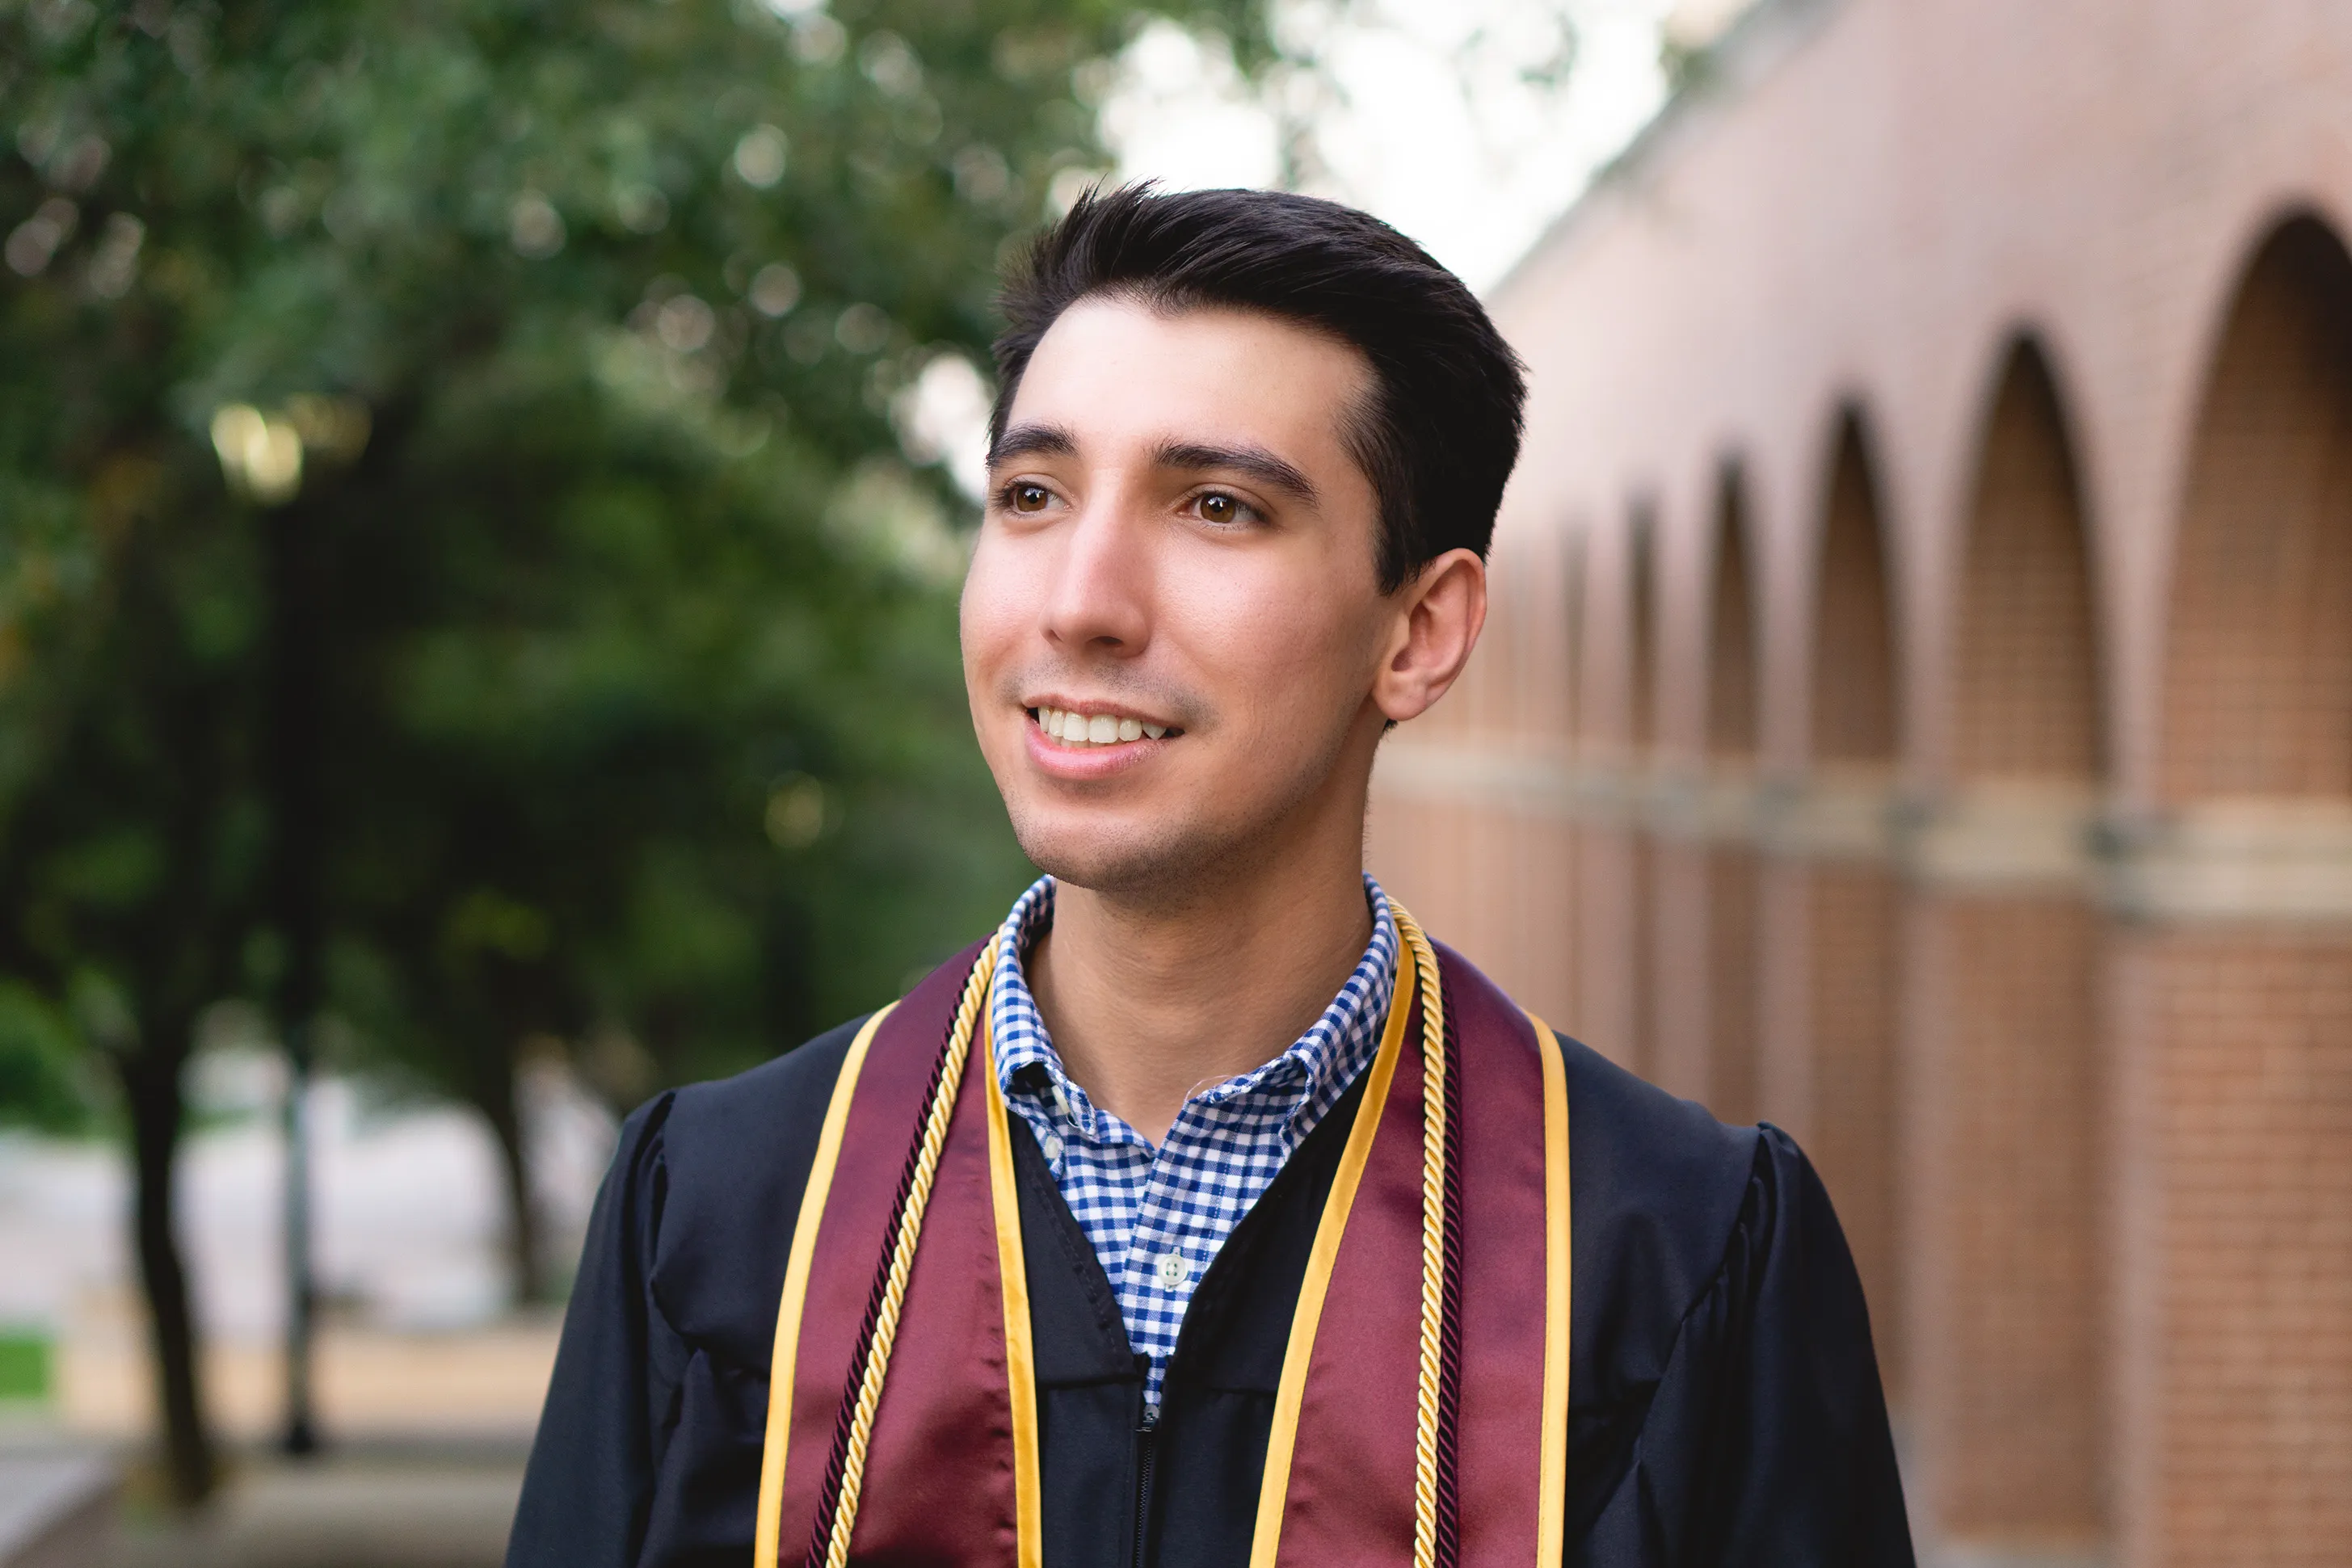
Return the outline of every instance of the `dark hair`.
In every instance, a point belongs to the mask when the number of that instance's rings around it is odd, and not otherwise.
[[[1337,335],[1364,354],[1375,376],[1371,397],[1349,416],[1342,435],[1380,500],[1377,571],[1382,591],[1392,591],[1421,566],[1452,548],[1487,552],[1497,507],[1521,444],[1525,387],[1522,366],[1467,287],[1405,236],[1369,214],[1335,203],[1291,193],[1237,189],[1162,193],[1146,183],[1088,192],[1064,218],[1035,238],[1011,274],[1000,300],[1008,326],[992,346],[1000,382],[990,425],[992,445],[1003,437],[1011,403],[1034,350],[1060,313],[1091,295],[1129,296],[1158,308],[1229,308],[1263,313]]]

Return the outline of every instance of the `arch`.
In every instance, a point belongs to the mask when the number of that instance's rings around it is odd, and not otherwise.
[[[1657,606],[1659,589],[1657,528],[1654,508],[1646,502],[1635,504],[1629,515],[1626,623],[1627,627],[1627,735],[1634,768],[1645,767],[1657,738],[1659,640]]]
[[[1759,1119],[1758,1089],[1759,980],[1757,942],[1759,890],[1755,849],[1741,838],[1718,838],[1710,843],[1704,862],[1706,1052],[1704,1100],[1718,1119],[1744,1125]],[[1745,789],[1752,771],[1759,738],[1758,649],[1748,538],[1751,524],[1744,472],[1735,461],[1719,468],[1714,493],[1707,595],[1705,737],[1709,770],[1717,785]]]
[[[2160,775],[2163,796],[2173,804],[2228,796],[2352,796],[2352,260],[2335,234],[2313,217],[2285,221],[2258,251],[2232,302],[2197,426],[2173,567]]]
[[[1749,562],[1749,508],[1744,475],[1737,462],[1724,463],[1715,486],[1713,543],[1708,600],[1706,748],[1710,759],[1744,763],[1754,758],[1759,737],[1757,625]]]
[[[2021,336],[2008,352],[1983,434],[1964,551],[1956,658],[1954,769],[1963,779],[2095,779],[2101,772],[2103,736],[2092,572],[2076,468],[2054,377],[2037,340]]]
[[[1769,1026],[1784,1032],[1766,1043],[1765,1108],[1776,1119],[1793,1113],[1843,1223],[1879,1333],[1880,1361],[1891,1398],[1904,1397],[1903,1272],[1900,1267],[1897,1038],[1900,1023],[1900,893],[1885,842],[1897,739],[1895,650],[1877,462],[1861,413],[1850,406],[1839,415],[1822,492],[1809,683],[1811,775],[1779,865],[1767,871],[1763,984],[1802,996],[1793,1013],[1771,1007]]]
[[[1568,533],[1563,552],[1565,624],[1562,630],[1568,741],[1572,751],[1590,737],[1590,706],[1584,687],[1589,653],[1585,644],[1591,617],[1587,596],[1591,589],[1588,561],[1590,548],[1586,529],[1576,526]]]
[[[1885,546],[1875,464],[1860,412],[1848,408],[1839,420],[1823,518],[1811,684],[1811,748],[1816,763],[1892,763],[1897,748],[1897,684]]]
[[[2311,215],[2294,215],[2273,230],[2251,258],[2221,330],[2190,447],[2169,591],[2158,787],[2177,829],[2167,848],[2202,886],[2234,889],[2230,901],[2152,905],[2145,923],[2116,934],[2132,1001],[2115,1058],[2129,1073],[2118,1186],[2142,1223],[2122,1228],[2117,1298],[2146,1303],[2125,1320],[2117,1359],[2147,1418],[2119,1433],[2117,1470],[2127,1494],[2149,1502],[2129,1528],[2178,1561],[2284,1562],[2315,1543],[2352,1538],[2352,1369],[2331,1329],[2352,1321],[2352,1256],[2343,1219],[2352,1209],[2352,939],[2342,920],[2301,915],[2291,890],[2295,871],[2352,860],[2352,260],[2337,235]],[[2227,1324],[2227,1334],[2156,1333],[2157,1323]]]
[[[1590,546],[1586,528],[1579,522],[1568,527],[1562,552],[1565,605],[1561,653],[1564,687],[1564,753],[1574,766],[1589,737],[1589,704],[1583,685],[1588,654],[1585,643],[1589,621]],[[1561,1027],[1590,1034],[1589,1009],[1583,955],[1584,935],[1582,911],[1587,830],[1572,818],[1561,827],[1561,879],[1570,894],[1563,901],[1556,958],[1560,972],[1559,991],[1564,999]]]
[[[1915,890],[1910,912],[1911,1217],[1916,1417],[1928,1525],[1941,1540],[2038,1542],[2058,1552],[2095,1544],[2104,1534],[2103,1219],[2099,1204],[2098,918],[2079,879],[1990,874],[1962,849],[1943,852]],[[2037,341],[2020,336],[2002,355],[1983,417],[1962,546],[1952,684],[1954,790],[1947,810],[1987,825],[1957,834],[1958,843],[2080,841],[2093,800],[2102,743],[2093,578],[2078,477],[2057,383]]]
[[[1660,643],[1657,607],[1660,596],[1658,526],[1652,504],[1637,500],[1629,509],[1624,578],[1626,790],[1631,810],[1623,834],[1625,899],[1622,911],[1627,963],[1626,1052],[1630,1065],[1655,1080],[1662,1076],[1660,982],[1661,848],[1644,809],[1654,766],[1658,729]]]

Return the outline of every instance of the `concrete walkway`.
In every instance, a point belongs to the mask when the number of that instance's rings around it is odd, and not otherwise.
[[[300,1463],[272,1457],[246,1456],[215,1507],[198,1521],[169,1523],[130,1518],[119,1524],[108,1568],[499,1568],[521,1478],[524,1453],[516,1445],[361,1448]]]

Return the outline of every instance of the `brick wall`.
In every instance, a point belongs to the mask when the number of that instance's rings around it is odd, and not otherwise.
[[[1907,1427],[1922,1544],[1936,1552],[2097,1549],[2121,1568],[2340,1563],[2352,1540],[2352,5],[2302,0],[1766,0],[1685,99],[1496,291],[1496,319],[1531,366],[1528,442],[1498,528],[1496,620],[1465,689],[1391,746],[1402,767],[1375,794],[1373,860],[1430,921],[1514,986],[1556,985],[1561,1020],[1728,1117],[1780,1121],[1817,1159],[1853,1237]]]
[[[2126,1561],[2154,1565],[2230,1564],[2234,1568],[2334,1568],[2352,1541],[2352,940],[2291,931],[2132,933],[2118,967],[2121,1048],[2130,1077],[2124,1113],[2122,1295],[2126,1310],[2115,1364],[2128,1395],[2121,1456]]]
[[[2102,1235],[2097,1202],[2100,1118],[2095,973],[2100,923],[2085,901],[2075,894],[1928,894],[1914,899],[1907,981],[1911,1252],[1912,1406],[1925,1517],[1943,1537],[2053,1550],[2095,1545],[2105,1526]]]
[[[1891,871],[1883,865],[1818,863],[1800,867],[1807,935],[1804,978],[1810,999],[1804,1045],[1812,1057],[1806,1146],[1837,1209],[1864,1285],[1882,1366],[1892,1397],[1900,1400],[1903,1390],[1904,1295],[1897,1243],[1900,1208],[1895,1134],[1897,1113],[1895,1041],[1898,1024],[1899,889]]]

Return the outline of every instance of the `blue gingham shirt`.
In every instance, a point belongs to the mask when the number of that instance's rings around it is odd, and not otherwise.
[[[1393,988],[1399,936],[1384,893],[1370,876],[1363,879],[1374,928],[1363,957],[1320,1018],[1280,1055],[1249,1072],[1224,1080],[1192,1096],[1157,1149],[1121,1118],[1095,1105],[1066,1074],[1027,985],[1022,963],[1031,943],[1053,923],[1055,882],[1043,877],[1021,897],[1001,929],[989,1012],[999,1077],[1009,1107],[1034,1134],[1069,1207],[1093,1246],[1118,1298],[1132,1348],[1150,1358],[1145,1398],[1154,1409],[1192,1291],[1223,1243],[1292,1155],[1374,1057]]]

